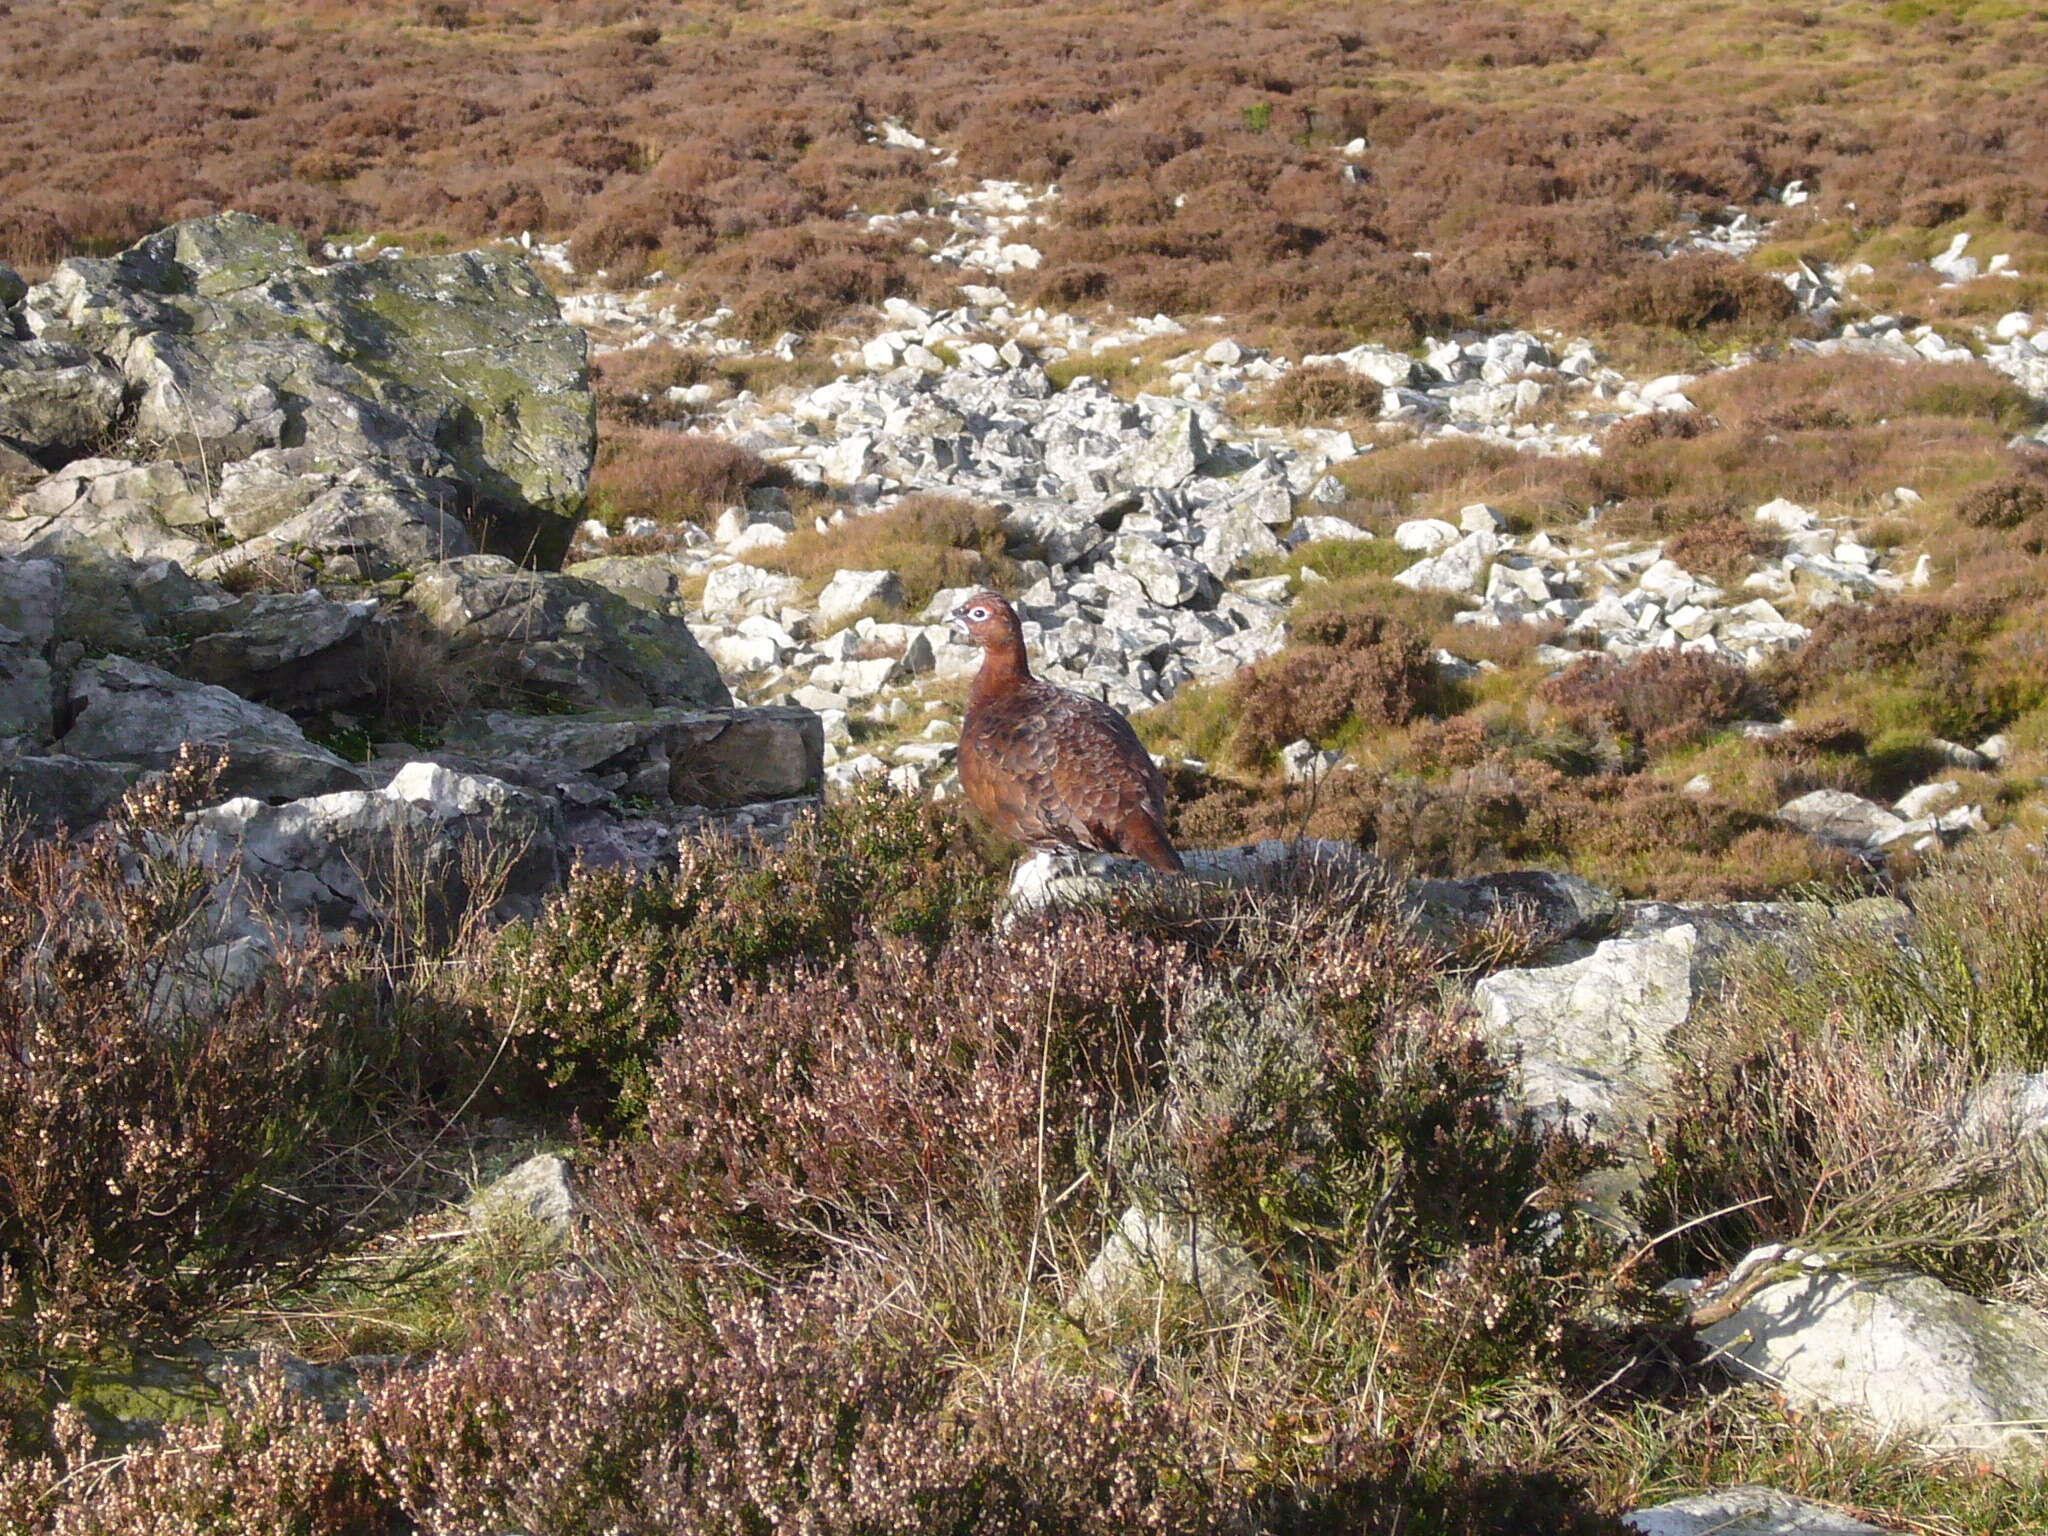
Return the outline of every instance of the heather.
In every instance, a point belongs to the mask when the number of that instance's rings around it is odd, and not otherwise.
[[[939,170],[868,141],[872,121],[899,116],[984,175],[1061,184],[1075,207],[1055,233],[1037,286],[1052,303],[1105,299],[1128,311],[1222,312],[1313,333],[1398,340],[1489,319],[1591,322],[1709,340],[1780,334],[1794,321],[1781,288],[1746,264],[1711,255],[1663,265],[1642,246],[1680,213],[1711,214],[1802,178],[1823,190],[1781,242],[1788,254],[1889,256],[1910,233],[1960,227],[2040,238],[2038,19],[1989,7],[1745,7],[1681,28],[1653,8],[1593,24],[1557,6],[1384,7],[1323,17],[1265,5],[1140,6],[1112,30],[1073,8],[760,7],[713,18],[666,6],[309,4],[101,4],[88,34],[57,27],[48,5],[11,6],[6,47],[33,88],[0,171],[9,207],[0,243],[17,262],[116,249],[165,222],[230,205],[284,220],[313,237],[356,232],[467,242],[530,231],[570,240],[579,266],[629,281],[658,268],[690,299],[730,303],[746,333],[767,339],[930,284],[930,270],[838,222],[845,209],[914,214],[934,198]],[[1313,169],[1322,155],[1362,138],[1356,181]],[[1761,35],[1782,43],[1780,68],[1754,68],[1745,44]],[[110,69],[148,85],[105,101],[96,87]],[[1912,77],[1917,94],[1903,111],[1888,82]]]
[[[1069,1532],[1618,1536],[1665,1501],[1763,1485],[1874,1528],[1957,1535],[2047,1528],[2048,1147],[2048,302],[2042,15],[1991,3],[1587,9],[1532,3],[1021,5],[333,0],[13,0],[0,220],[0,288],[0,1530],[25,1536]],[[1185,881],[1107,859],[1027,859],[959,799],[960,703],[976,656],[933,617],[984,585],[1015,601],[1038,674],[1126,713],[1164,772]]]
[[[422,947],[402,971],[361,951],[317,954],[121,1071],[80,1072],[78,1051],[134,1055],[135,1027],[65,980],[14,994],[43,1038],[70,1041],[65,1094],[117,1163],[80,1164],[67,1206],[136,1241],[133,1258],[27,1207],[7,1231],[17,1367],[39,1357],[69,1380],[192,1327],[251,1352],[211,1398],[108,1461],[107,1424],[10,1375],[16,1457],[0,1475],[0,1506],[16,1530],[458,1531],[509,1521],[538,1532],[776,1527],[927,1530],[1615,1530],[1612,1499],[1710,1474],[1729,1448],[1675,1437],[1652,1469],[1641,1440],[1738,1411],[1695,1372],[1656,1282],[1785,1235],[1899,1254],[1981,1294],[2024,1294],[2039,1281],[2040,1246],[2023,1170],[1944,1176],[1952,1151],[1934,1127],[1871,1141],[1899,1084],[1933,1112],[2038,1038],[2038,872],[1987,853],[1922,886],[1914,964],[1878,929],[1816,930],[1796,959],[1760,952],[1694,1024],[1674,1115],[1658,1124],[1631,1211],[1683,1241],[1638,1246],[1579,1203],[1623,1149],[1514,1108],[1512,1066],[1477,1037],[1461,989],[1547,943],[1523,911],[1419,927],[1388,877],[1293,870],[1248,891],[1147,895],[990,926],[985,866],[940,812],[869,790],[778,851],[712,843],[676,874],[576,877],[534,918]],[[539,942],[566,998],[664,979],[629,1122],[597,1113],[614,1088],[565,1099],[514,1061],[532,1050],[495,1001]],[[442,1243],[449,1162],[419,1135],[486,1151],[509,1117],[572,1150],[585,1213],[566,1242],[506,1228]],[[1987,1531],[1991,1506],[1938,1463],[1908,1492],[1899,1464],[1753,1402],[1742,1409],[1748,1469],[1907,1508],[1929,1499]],[[1089,1257],[1126,1209],[1161,1210],[1230,1236],[1229,1282],[1135,1270],[1114,1281]],[[51,875],[104,892],[114,833],[10,865],[8,934],[68,911]],[[342,1351],[424,1304],[439,1312],[433,1343],[349,1358],[356,1391],[322,1407],[272,1351]],[[786,888],[823,850],[861,862],[861,904],[785,921]],[[119,943],[177,925],[176,859],[128,895]],[[394,1027],[469,1070],[401,1079],[360,1053]],[[147,1115],[170,1070],[187,1133],[208,1124],[232,1140],[180,1161]],[[155,1280],[137,1262],[177,1190],[178,1263]],[[41,1123],[17,1114],[7,1157],[17,1193]],[[257,1262],[280,1233],[278,1199],[292,1212],[292,1263]],[[296,1137],[265,1140],[247,1119],[289,1110]],[[2039,1490],[2021,1476],[1996,1509],[2034,1510]],[[307,1071],[328,1082],[332,1112],[309,1113]]]

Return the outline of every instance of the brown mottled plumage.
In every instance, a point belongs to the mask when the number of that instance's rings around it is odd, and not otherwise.
[[[1105,703],[1042,681],[1031,675],[1018,617],[1008,601],[984,591],[959,604],[952,616],[983,651],[982,664],[970,692],[958,757],[959,780],[969,801],[997,830],[1036,850],[1076,849],[1130,855],[1163,872],[1182,872],[1182,864],[1165,831],[1166,788],[1162,775],[1124,717]]]

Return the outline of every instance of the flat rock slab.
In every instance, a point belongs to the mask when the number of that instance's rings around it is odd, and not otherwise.
[[[495,711],[457,721],[443,736],[443,748],[485,766],[512,783],[580,798],[577,789],[636,797],[660,804],[725,808],[815,794],[823,782],[823,722],[811,710],[789,707],[713,710],[669,709],[574,716],[531,716]]]
[[[1156,883],[1162,878],[1140,861],[1116,854],[1074,854],[1060,855],[1037,854],[1019,864],[1012,875],[1007,910],[1014,917],[1052,906],[1089,905],[1112,899],[1134,887]],[[1181,850],[1188,877],[1225,885],[1256,885],[1298,871],[1364,877],[1378,870],[1377,862],[1354,845],[1333,840],[1306,839],[1298,841],[1272,840],[1226,848]]]
[[[1902,834],[1907,824],[1889,809],[1844,791],[1820,788],[1787,803],[1776,813],[1778,819],[1823,841],[1855,849],[1874,849]]]
[[[1747,1486],[1686,1497],[1623,1516],[1623,1523],[1642,1536],[1887,1536],[1882,1530],[1821,1505],[1758,1486]]]

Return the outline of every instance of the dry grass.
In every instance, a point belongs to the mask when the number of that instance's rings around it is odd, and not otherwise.
[[[756,556],[760,564],[801,577],[815,590],[841,570],[893,570],[903,582],[905,611],[918,613],[939,589],[971,585],[1015,589],[1015,564],[1006,553],[1006,537],[1000,510],[941,495],[921,493],[905,497],[887,511],[867,516],[849,515],[844,522],[825,531],[803,529],[785,544]]]
[[[1382,388],[1371,380],[1334,368],[1299,368],[1288,373],[1272,388],[1262,405],[1262,414],[1268,419],[1284,425],[1299,425],[1345,418],[1376,417],[1382,399]]]
[[[751,453],[719,437],[654,428],[608,425],[601,437],[589,492],[594,513],[616,532],[628,518],[647,518],[665,526],[688,521],[708,526],[727,507],[740,502],[748,489],[774,481],[773,469]]]

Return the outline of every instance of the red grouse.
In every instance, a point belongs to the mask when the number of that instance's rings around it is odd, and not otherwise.
[[[985,654],[969,696],[958,759],[959,780],[970,803],[1000,832],[1037,851],[1080,850],[1128,854],[1163,872],[1182,872],[1183,866],[1165,831],[1166,792],[1163,777],[1127,721],[1106,703],[1047,683],[1031,675],[1019,620],[1009,601],[983,591],[960,603],[951,616]]]

